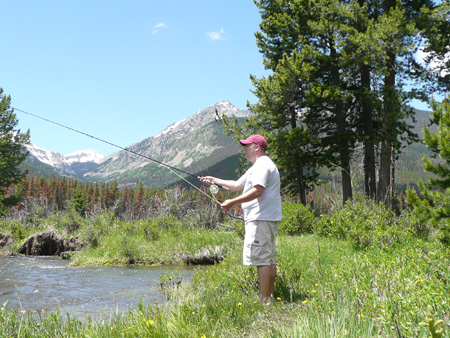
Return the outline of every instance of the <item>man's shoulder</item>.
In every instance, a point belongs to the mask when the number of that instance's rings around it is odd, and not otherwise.
[[[254,163],[256,164],[264,166],[267,166],[276,168],[276,166],[274,162],[273,162],[271,158],[270,158],[266,155],[264,155],[257,159],[258,160]]]

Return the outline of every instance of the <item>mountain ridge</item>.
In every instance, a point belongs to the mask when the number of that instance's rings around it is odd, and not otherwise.
[[[236,155],[240,153],[240,147],[233,141],[231,136],[224,136],[222,126],[217,120],[217,114],[230,116],[235,115],[239,120],[251,115],[248,110],[240,110],[227,100],[225,100],[201,110],[186,118],[171,124],[154,136],[149,137],[129,146],[124,150],[120,150],[106,156],[100,154],[94,150],[83,150],[67,155],[45,150],[33,144],[28,149],[31,155],[29,161],[40,161],[44,166],[49,166],[49,170],[53,175],[56,171],[60,176],[71,176],[84,181],[109,182],[117,179],[120,185],[136,184],[138,180],[143,180],[145,185],[158,187],[170,184],[179,179],[165,168],[154,164],[149,158],[192,173],[205,172],[209,167],[228,159],[237,165]]]
[[[250,111],[238,109],[228,101],[222,101],[201,110],[188,117],[171,124],[154,136],[149,137],[127,147],[131,152],[124,150],[117,151],[107,156],[103,156],[94,150],[79,151],[65,156],[51,151],[46,151],[50,159],[42,161],[43,149],[36,146],[28,160],[25,168],[35,175],[50,174],[73,177],[85,182],[110,182],[117,180],[119,186],[134,186],[140,182],[149,187],[165,187],[182,182],[179,175],[187,179],[192,180],[179,172],[175,173],[154,162],[160,162],[178,168],[195,176],[211,175],[231,179],[237,179],[236,170],[240,165],[241,147],[231,136],[225,136],[222,124],[217,121],[217,114],[234,115],[241,121],[251,115]],[[421,158],[431,153],[421,141],[410,145],[403,149],[396,164],[397,169],[397,183],[405,186],[425,175]],[[429,123],[430,111],[416,110],[416,119],[408,122],[414,126],[413,131],[423,138],[422,125]]]

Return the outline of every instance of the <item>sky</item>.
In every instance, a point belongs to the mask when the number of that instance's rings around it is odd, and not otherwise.
[[[28,1],[1,1],[0,29],[2,38],[0,58],[0,86],[11,99],[11,106],[116,144],[125,147],[157,134],[171,124],[226,99],[240,109],[246,109],[247,100],[254,104],[257,100],[251,91],[250,73],[261,78],[265,72],[254,34],[259,29],[260,15],[252,0],[154,0],[140,1],[90,0],[66,1],[56,0]],[[94,149],[107,156],[119,149],[15,110],[19,129],[23,132],[30,128],[31,141],[42,148],[66,154],[86,149]]]
[[[247,102],[256,103],[256,98],[252,93],[251,74],[260,77],[266,75],[254,34],[259,30],[260,14],[252,0],[145,0],[140,1],[92,0],[65,1],[57,0],[27,1],[1,1],[1,21],[0,86],[11,98],[13,107],[83,132],[119,146],[125,147],[157,134],[171,124],[224,100],[228,100],[239,109],[246,109]],[[115,147],[20,112],[16,110],[19,129],[23,132],[29,129],[32,142],[42,148],[66,155],[80,150],[94,149],[105,155],[118,151]],[[421,110],[427,107],[417,105]]]

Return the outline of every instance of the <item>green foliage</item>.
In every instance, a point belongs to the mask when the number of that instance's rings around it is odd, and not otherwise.
[[[57,227],[65,229],[69,233],[73,233],[79,230],[85,223],[85,221],[83,217],[77,212],[73,209],[69,209],[65,215],[57,222]]]
[[[282,202],[282,220],[280,224],[280,233],[291,235],[308,234],[312,233],[316,222],[316,218],[313,211],[311,210],[309,205],[305,206],[303,204],[292,202]]]
[[[433,318],[437,315],[436,314],[432,306],[430,305],[429,304],[426,318],[426,322],[422,322],[418,324],[422,327],[426,327],[429,329],[432,338],[439,338],[444,337],[443,335],[444,329],[442,328],[443,320],[436,320]]]
[[[84,227],[80,231],[80,240],[84,245],[90,245],[94,248],[98,246],[102,237],[109,234],[113,231],[114,227],[118,227],[117,223],[120,221],[111,213],[104,213],[104,214],[97,216],[86,223]]]
[[[389,248],[394,244],[403,243],[414,237],[425,237],[428,233],[427,228],[423,226],[414,216],[407,213],[397,218],[392,211],[383,204],[364,199],[361,201],[351,202],[347,202],[343,208],[329,215],[322,215],[314,230],[321,236],[327,236],[340,239],[347,239],[357,248],[367,248],[372,246],[385,249]]]
[[[71,207],[78,213],[83,217],[84,217],[87,209],[87,202],[85,194],[82,186],[78,185],[75,189],[72,196],[71,203]]]
[[[184,277],[177,273],[163,274],[160,279],[160,288],[170,302],[163,305],[139,305],[125,314],[112,314],[102,321],[82,321],[58,313],[24,314],[0,305],[0,336],[11,337],[195,337],[238,337],[250,335],[257,337],[385,337],[397,336],[408,337],[447,337],[450,329],[450,306],[448,301],[450,274],[450,250],[439,243],[416,240],[397,245],[390,250],[380,250],[376,247],[365,250],[355,250],[350,242],[311,235],[305,236],[289,236],[279,235],[277,251],[278,272],[275,287],[275,303],[268,307],[259,301],[257,268],[242,266],[242,244],[234,245],[222,263],[196,270],[189,283],[183,283]],[[127,263],[126,258],[140,262],[142,250],[164,255],[163,250],[168,247],[173,253],[196,249],[207,243],[217,244],[227,235],[216,231],[184,229],[182,238],[169,239],[167,231],[161,234],[161,246],[143,247],[132,234],[139,229],[123,223],[123,231],[119,231],[113,242],[104,242],[104,256],[121,247],[123,257],[114,263]],[[236,236],[230,236],[227,240],[231,244]],[[124,234],[128,234],[125,247]]]
[[[20,129],[16,129],[18,122],[12,108],[10,106],[12,97],[3,95],[3,89],[0,87],[0,209],[3,204],[2,201],[7,188],[14,184],[19,183],[26,173],[20,171],[19,166],[26,158],[27,154],[26,150],[24,146],[29,143],[29,130],[25,133],[21,133]]]
[[[437,125],[438,131],[433,134],[428,127],[424,127],[424,141],[433,153],[439,156],[441,160],[434,162],[425,156],[423,159],[426,171],[433,173],[435,177],[431,178],[426,185],[422,180],[418,184],[421,198],[418,197],[415,191],[409,189],[407,195],[407,202],[413,206],[418,219],[425,224],[429,224],[438,231],[437,236],[441,242],[450,245],[450,103],[446,98],[440,105],[435,102],[431,103],[433,108],[432,119],[433,123]]]

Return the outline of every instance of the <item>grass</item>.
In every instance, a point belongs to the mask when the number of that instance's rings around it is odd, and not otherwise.
[[[186,256],[191,256],[198,252],[203,248],[207,248],[211,252],[218,246],[222,255],[228,255],[230,250],[235,249],[238,243],[236,237],[230,233],[201,229],[185,229],[177,228],[162,232],[157,239],[148,239],[140,233],[129,233],[121,231],[114,231],[107,235],[103,236],[99,244],[95,246],[90,246],[85,250],[74,256],[71,264],[76,265],[108,265],[127,264],[132,261],[134,264],[143,265],[176,264],[185,264]]]
[[[227,233],[212,231],[180,230],[180,231],[177,236],[169,232],[140,249],[148,252],[142,257],[158,256],[149,251],[164,250],[163,246],[172,247],[160,253],[165,259],[184,250],[195,251],[201,245],[229,245],[227,255],[223,262],[195,272],[191,282],[173,288],[168,282],[165,291],[170,295],[170,302],[148,306],[140,305],[126,314],[114,316],[105,320],[81,322],[57,313],[24,317],[19,313],[0,308],[0,336],[19,337],[244,337],[428,337],[434,333],[434,337],[450,336],[450,270],[450,250],[437,242],[414,240],[379,249],[372,247],[362,250],[356,250],[349,241],[319,237],[315,235],[301,236],[278,236],[278,274],[275,287],[275,303],[270,307],[259,302],[256,268],[242,266],[240,240]],[[111,244],[118,239],[110,238],[110,242],[106,241],[86,256],[84,262],[89,262],[88,257],[106,257],[107,243]]]

